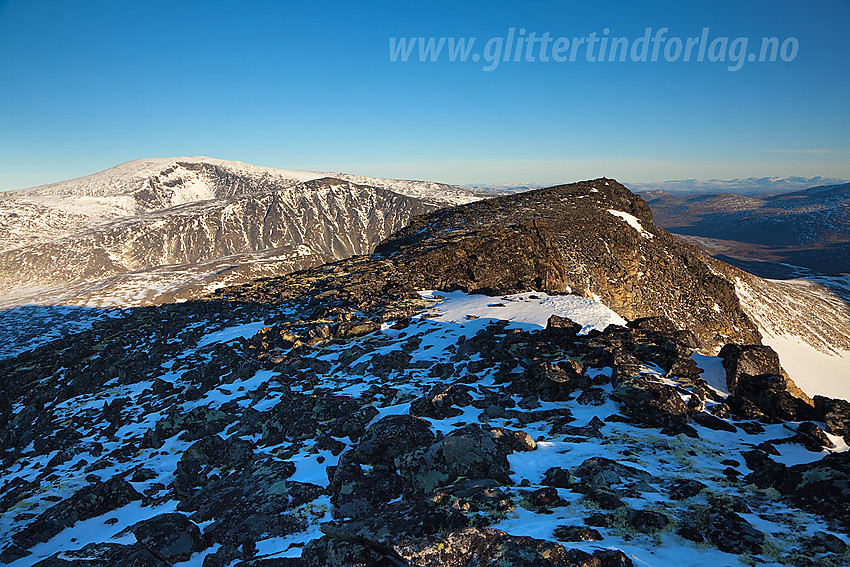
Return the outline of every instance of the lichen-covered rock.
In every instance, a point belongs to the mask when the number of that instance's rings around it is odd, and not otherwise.
[[[365,433],[353,450],[354,455],[360,463],[369,464],[392,463],[396,457],[411,452],[417,448],[429,445],[434,441],[435,437],[427,421],[410,415],[395,415],[385,417],[368,427]]]
[[[180,495],[189,495],[195,487],[204,485],[207,478],[207,472],[212,469],[225,468],[231,469],[243,466],[253,458],[253,448],[251,444],[236,437],[224,439],[217,435],[213,435],[195,442],[184,451],[177,464],[175,472],[175,490]]]
[[[568,488],[573,484],[574,480],[573,480],[569,470],[559,467],[552,467],[545,472],[542,481],[541,481],[543,485],[559,488]]]
[[[796,438],[809,450],[815,452],[820,452],[826,448],[834,448],[835,445],[821,428],[815,424],[810,422],[803,422],[798,426]]]
[[[205,542],[240,545],[247,540],[258,540],[262,537],[282,536],[304,529],[304,519],[293,513],[298,507],[314,500],[324,492],[319,486],[287,480],[295,471],[295,466],[290,462],[267,459],[254,460],[250,464],[236,470],[221,472],[221,476],[212,476],[181,499],[178,510],[189,514],[189,519],[198,524],[212,521],[211,525],[206,526],[203,533]]]
[[[682,478],[673,482],[668,489],[668,492],[671,498],[675,500],[683,500],[695,496],[708,487],[703,483],[694,479]]]
[[[769,346],[753,344],[751,345],[727,344],[720,351],[719,355],[723,360],[723,365],[726,371],[726,383],[730,392],[734,394],[737,390],[739,378],[746,375],[751,377],[765,375],[780,376],[784,374],[777,353]]]
[[[441,384],[434,387],[424,396],[412,402],[410,411],[412,415],[442,419],[456,416],[463,413],[460,407],[471,405],[472,399],[469,393],[471,389],[468,385],[460,384],[451,384],[446,386]]]
[[[833,399],[821,396],[815,396],[814,400],[815,404],[815,413],[819,419],[825,422],[825,429],[828,433],[844,437],[846,442],[850,443],[850,401],[839,399]]]
[[[652,426],[670,428],[684,425],[687,420],[688,407],[674,388],[658,382],[654,382],[640,377],[631,377],[619,382],[612,396],[622,404],[624,412],[636,422]]]
[[[142,544],[123,545],[110,543],[88,544],[80,549],[56,554],[35,564],[34,567],[113,567],[119,565],[123,567],[169,567],[169,563],[157,557]]]
[[[595,541],[599,541],[603,539],[602,535],[595,529],[584,526],[560,526],[554,529],[554,535],[555,539],[564,542]]]
[[[333,470],[330,487],[335,516],[341,518],[355,518],[370,517],[380,512],[386,503],[399,498],[406,485],[394,467],[386,463],[375,465],[362,464],[354,452],[346,452],[341,455],[338,465]]]
[[[770,418],[799,421],[812,418],[814,414],[813,401],[798,388],[781,367],[777,353],[770,346],[754,345],[727,344],[720,351],[719,355],[723,360],[723,364],[726,371],[726,383],[732,395],[749,400]]]
[[[762,545],[765,541],[765,536],[735,512],[721,506],[709,506],[695,509],[683,520],[677,532],[687,539],[698,542],[708,541],[722,551],[738,554],[757,554],[762,552]]]
[[[522,375],[515,380],[509,391],[513,393],[518,393],[524,395],[533,395],[542,401],[562,401],[569,398],[571,393],[577,389],[590,387],[591,379],[584,372],[583,364],[572,359],[555,363],[539,363],[525,370]]]
[[[426,447],[434,443],[435,437],[427,421],[410,415],[395,415],[385,417],[368,427],[357,445],[341,456],[331,478],[332,500],[336,517],[360,518],[378,513],[385,503],[397,499],[404,487],[403,479],[397,471],[396,461],[419,448]]]
[[[494,479],[504,484],[511,484],[507,455],[514,451],[533,451],[536,447],[535,442],[524,432],[512,431],[501,428],[490,428],[477,425],[470,425],[453,431],[427,448],[418,450],[400,458],[397,463],[403,479],[412,490],[428,493],[438,487],[456,483],[462,477],[473,479]]]
[[[499,530],[475,528],[415,542],[401,543],[397,546],[399,554],[411,564],[420,567],[433,567],[449,565],[461,565],[471,567],[482,567],[494,565],[509,565],[519,567],[567,566],[590,567],[629,567],[633,564],[623,553],[616,550],[597,551],[592,554],[576,550],[568,550],[558,543],[526,537],[511,536]]]

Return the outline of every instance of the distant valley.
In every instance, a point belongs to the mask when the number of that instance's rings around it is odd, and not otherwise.
[[[820,186],[793,192],[755,196],[724,193],[683,196],[661,191],[649,191],[641,194],[652,208],[656,223],[685,240],[702,247],[712,255],[758,275],[780,279],[850,272],[850,183]]]

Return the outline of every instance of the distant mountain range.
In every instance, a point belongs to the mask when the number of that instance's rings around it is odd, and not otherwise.
[[[743,195],[773,194],[803,190],[811,187],[846,183],[848,180],[820,176],[810,177],[753,177],[727,180],[717,179],[701,180],[697,179],[673,180],[646,183],[630,182],[625,183],[631,190],[640,193],[650,191],[664,191],[677,194],[696,194],[728,192]],[[465,188],[478,195],[489,196],[514,193],[534,189],[542,188],[547,185],[534,182],[518,182],[516,183],[490,183],[466,185]]]
[[[837,178],[828,178],[820,176],[810,177],[754,177],[726,180],[717,179],[703,180],[694,179],[678,180],[673,180],[651,183],[628,183],[631,189],[638,192],[651,191],[663,191],[682,194],[703,193],[719,193],[726,192],[744,195],[772,194],[797,191],[816,186],[832,185],[845,183],[849,180]]]
[[[725,193],[684,196],[662,191],[649,191],[642,194],[652,208],[656,223],[668,230],[704,247],[714,255],[718,255],[752,272],[771,277],[789,277],[807,274],[794,271],[800,267],[826,274],[850,271],[850,183],[812,187],[799,191],[759,197]]]

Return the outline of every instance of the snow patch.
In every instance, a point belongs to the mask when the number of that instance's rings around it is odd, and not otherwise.
[[[775,350],[779,356],[781,365],[800,389],[810,396],[819,395],[850,400],[850,352],[830,353],[820,351],[797,336],[767,332],[762,330],[763,337],[762,342]]]
[[[637,217],[625,212],[612,209],[608,209],[608,212],[613,215],[622,219],[644,237],[649,239],[654,238],[653,234],[645,230]]]
[[[711,388],[725,396],[730,395],[726,380],[726,371],[722,364],[722,359],[715,356],[708,356],[694,353],[692,357],[697,364],[698,368],[703,370],[701,377]]]
[[[201,339],[197,344],[197,349],[214,343],[224,343],[229,342],[238,338],[249,338],[253,336],[264,326],[264,322],[255,322],[232,327],[208,334]]]
[[[545,328],[548,320],[553,315],[566,317],[583,326],[580,334],[585,334],[595,329],[601,331],[611,324],[624,326],[627,322],[612,310],[600,302],[585,298],[571,295],[550,296],[542,292],[530,292],[497,297],[481,295],[472,295],[457,291],[448,293],[440,292],[439,296],[444,297],[445,301],[437,306],[440,315],[434,320],[444,322],[459,322],[473,318],[483,318],[510,321],[513,327]],[[436,297],[436,292],[424,292],[423,297]]]

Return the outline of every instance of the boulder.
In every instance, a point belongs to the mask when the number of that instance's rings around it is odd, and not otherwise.
[[[537,445],[525,432],[508,430],[501,428],[491,428],[479,425],[470,425],[453,431],[427,448],[421,449],[397,459],[400,472],[407,485],[414,491],[428,493],[438,487],[456,483],[462,477],[473,479],[494,479],[504,484],[511,484],[507,455],[514,451],[533,451]]]
[[[257,541],[262,537],[281,537],[306,528],[305,520],[293,512],[296,508],[314,500],[325,492],[321,487],[311,484],[287,480],[295,471],[295,464],[270,458],[253,460],[233,471],[220,470],[221,476],[211,476],[181,499],[177,511],[189,513],[189,519],[196,523],[213,522],[204,529],[205,541],[238,546],[249,540]]]
[[[411,564],[423,567],[435,567],[447,565],[462,565],[466,567],[482,567],[494,565],[510,565],[516,567],[572,566],[581,567],[631,567],[632,563],[620,550],[597,550],[592,554],[577,550],[568,550],[558,543],[522,536],[511,536],[499,530],[470,528],[466,530],[429,538],[423,541],[400,543],[397,547],[399,554]]]
[[[435,437],[428,422],[420,418],[409,415],[392,415],[383,418],[368,427],[360,440],[353,450],[357,462],[368,464],[391,464],[395,458],[412,451],[419,447],[428,446],[434,441]]]
[[[424,396],[415,400],[411,404],[410,413],[413,415],[438,419],[443,419],[460,415],[464,412],[459,407],[471,405],[474,399],[470,396],[471,387],[461,384],[440,385],[435,386]]]
[[[183,514],[175,513],[165,513],[135,524],[129,530],[135,536],[138,543],[148,550],[155,556],[164,560],[169,563],[187,561],[193,553],[202,550],[202,541],[200,529]]]
[[[781,367],[778,355],[771,347],[763,345],[751,345],[727,344],[720,350],[719,355],[723,360],[723,365],[726,371],[726,380],[729,391],[734,396],[748,399],[771,419],[795,420],[812,419],[814,402],[800,390]]]
[[[687,419],[688,407],[676,390],[672,387],[658,382],[654,382],[641,377],[635,376],[623,380],[618,383],[612,395],[622,406],[625,413],[636,422],[651,426],[665,428],[674,428],[684,425]]]
[[[815,396],[814,400],[815,406],[815,413],[819,421],[825,422],[825,429],[828,433],[844,437],[845,441],[850,445],[850,401],[842,399],[833,399],[821,396]]]
[[[719,505],[711,505],[693,510],[680,524],[678,532],[682,537],[697,542],[708,541],[722,551],[735,554],[760,554],[766,536],[732,510]]]
[[[132,545],[124,545],[109,543],[93,543],[79,549],[58,553],[46,559],[35,564],[34,567],[113,567],[119,565],[123,567],[168,567],[170,564],[157,557],[142,545],[137,543]]]

